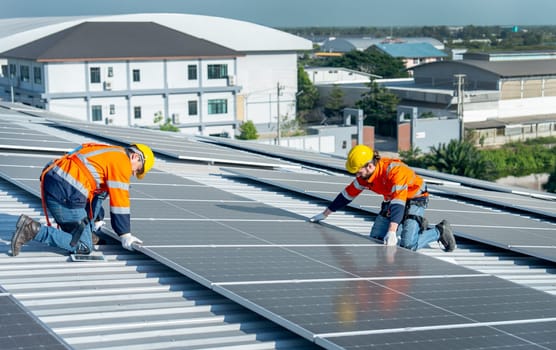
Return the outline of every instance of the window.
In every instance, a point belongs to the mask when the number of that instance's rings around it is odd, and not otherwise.
[[[42,71],[41,67],[34,67],[33,70],[34,83],[37,84],[42,84]]]
[[[29,66],[23,65],[20,68],[20,80],[24,82],[26,82],[30,80],[30,71]]]
[[[140,70],[138,69],[134,69],[132,72],[133,78],[133,82],[140,82]]]
[[[134,119],[141,119],[141,107],[134,107]]]
[[[98,121],[102,121],[102,106],[100,105],[93,105],[92,108],[92,120],[93,122]]]
[[[10,78],[15,78],[17,73],[16,66],[15,64],[9,64],[9,72]]]
[[[188,80],[197,80],[197,66],[195,65],[188,65]]]
[[[214,99],[212,100],[208,100],[208,114],[223,114],[227,113],[227,100],[225,99]]]
[[[107,73],[108,77],[113,77],[113,67],[108,67],[108,69]]]
[[[228,74],[227,67],[227,65],[223,64],[209,64],[208,67],[208,79],[220,79],[227,78]]]
[[[6,65],[2,65],[1,68],[2,76],[4,77],[8,77],[8,66]]]
[[[115,106],[114,104],[110,104],[109,109],[109,113],[110,115],[114,115],[115,113]]]
[[[198,106],[197,101],[188,101],[188,115],[192,116],[198,114]]]
[[[100,83],[101,81],[100,72],[100,68],[98,67],[91,67],[90,70],[90,83]]]

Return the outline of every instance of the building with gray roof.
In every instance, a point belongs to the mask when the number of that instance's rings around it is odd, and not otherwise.
[[[507,61],[462,60],[430,63],[414,67],[414,83],[394,84],[387,87],[402,98],[402,105],[418,109],[417,116],[429,111],[440,118],[451,119],[458,118],[458,103],[465,128],[474,130],[483,144],[490,145],[502,144],[510,141],[543,136],[551,136],[556,134],[556,114],[553,109],[556,104],[556,60],[523,60]],[[458,75],[462,77],[463,98],[459,101],[456,92]]]
[[[0,63],[2,70],[0,77],[0,98],[9,101],[19,102],[90,122],[120,125],[156,126],[158,119],[169,121],[185,133],[207,135],[233,135],[240,124],[247,120],[253,121],[260,131],[275,128],[279,115],[295,115],[295,94],[297,90],[297,51],[312,49],[310,41],[278,30],[246,22],[216,17],[180,14],[134,14],[130,15],[78,17],[28,18],[0,20]]]

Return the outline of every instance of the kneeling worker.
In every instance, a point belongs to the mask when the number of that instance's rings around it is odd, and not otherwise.
[[[449,223],[444,219],[433,228],[429,228],[424,217],[429,198],[423,179],[414,172],[409,166],[397,159],[383,158],[366,145],[357,145],[349,152],[346,163],[347,172],[357,175],[355,179],[345,188],[323,212],[311,217],[310,222],[318,222],[325,219],[332,213],[344,207],[356,198],[365,188],[383,196],[384,200],[382,204],[380,213],[376,219],[370,233],[370,237],[381,240],[388,245],[397,245],[398,241],[400,246],[412,250],[416,250],[426,246],[430,243],[438,241],[444,246],[445,251],[453,251],[457,245]]]
[[[124,248],[131,250],[134,243],[142,243],[139,239],[131,234],[129,190],[131,175],[141,180],[154,165],[154,155],[150,147],[143,144],[133,144],[127,147],[91,143],[82,145],[62,157],[47,164],[41,175],[41,196],[47,225],[42,225],[26,215],[21,215],[16,224],[16,230],[11,241],[12,256],[17,256],[25,243],[34,240],[65,249],[71,253],[88,254],[93,250],[95,223],[103,220],[103,209],[102,204],[106,196],[110,196],[110,215],[112,228],[118,235]],[[61,229],[56,229],[49,224],[48,212],[52,215]]]

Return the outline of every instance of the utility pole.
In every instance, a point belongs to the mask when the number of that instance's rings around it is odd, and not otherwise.
[[[465,74],[457,74],[453,76],[457,79],[456,85],[457,107],[457,114],[460,124],[460,141],[464,141],[464,121],[463,117],[464,111],[464,80],[466,76]]]
[[[280,97],[284,88],[285,87],[278,82],[277,83],[277,145],[280,145],[281,132],[280,127]]]

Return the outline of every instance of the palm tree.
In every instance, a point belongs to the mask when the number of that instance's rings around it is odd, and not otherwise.
[[[451,174],[481,179],[489,179],[491,176],[490,167],[481,154],[472,143],[465,141],[452,140],[447,144],[443,143],[435,147],[431,147],[431,152],[426,155],[426,164],[430,167],[438,171]]]

